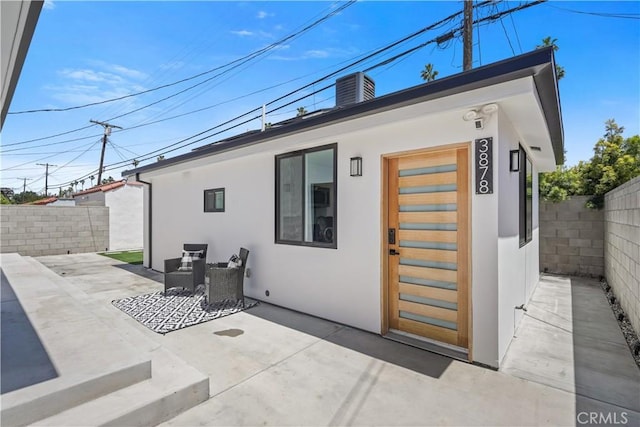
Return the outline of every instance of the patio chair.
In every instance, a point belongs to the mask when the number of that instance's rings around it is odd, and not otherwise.
[[[190,266],[182,264],[187,263],[187,259],[183,257],[179,258],[168,259],[164,261],[164,273],[165,295],[168,289],[176,287],[181,287],[194,293],[198,285],[205,283],[207,244],[183,244],[184,251],[191,253],[198,252],[202,252],[199,258],[192,258]]]
[[[243,285],[249,250],[241,248],[239,253],[240,265],[237,267],[228,268],[228,262],[221,262],[208,264],[207,269],[209,280],[207,287],[207,301],[209,305],[227,299],[232,300],[241,301],[244,308],[244,298]]]

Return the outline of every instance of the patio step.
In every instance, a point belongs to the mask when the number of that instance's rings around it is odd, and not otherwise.
[[[209,399],[209,378],[187,364],[171,353],[161,348],[153,352],[151,379],[114,392],[35,423],[38,426],[152,426],[162,423]]]
[[[3,314],[3,389],[0,421],[3,426],[21,426],[30,424],[87,402],[149,379],[153,373],[150,353],[139,351],[107,324],[99,319],[80,301],[75,299],[59,285],[58,277],[35,260],[15,254],[1,254],[2,270],[16,297],[5,297],[3,288],[2,310]],[[44,363],[48,366],[47,375],[33,375]]]

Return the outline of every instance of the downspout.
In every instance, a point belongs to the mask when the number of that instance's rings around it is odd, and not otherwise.
[[[152,204],[152,183],[143,181],[139,178],[140,174],[136,172],[136,181],[148,186],[149,196],[148,201],[149,199],[148,216],[148,236],[149,258],[149,268],[153,270],[152,263]]]

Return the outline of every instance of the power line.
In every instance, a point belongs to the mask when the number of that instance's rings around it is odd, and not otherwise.
[[[141,161],[148,160],[154,157],[159,153],[166,154],[210,138],[214,136],[255,120],[261,116],[257,115],[242,122],[206,136],[202,136],[211,131],[231,123],[244,116],[260,110],[260,106],[248,112],[233,118],[213,127],[191,136],[180,140],[173,144],[150,152],[138,157],[137,160]],[[458,12],[442,20],[435,24],[433,24],[383,48],[377,50],[372,54],[352,63],[348,66],[341,69],[276,99],[266,105],[271,105],[299,91],[303,90],[348,68],[369,59],[374,56],[412,38],[421,33],[456,17],[463,12]],[[389,60],[383,61],[368,69],[376,68],[411,53],[420,48],[432,43],[438,43],[444,40],[449,40],[461,31],[463,27],[458,28],[429,41],[405,51]],[[479,24],[485,22],[492,22],[508,14],[521,10],[546,2],[548,0],[538,0],[482,18],[476,19],[473,24]],[[312,93],[296,99],[286,104],[268,111],[273,112],[334,86],[334,82]],[[105,170],[113,170],[134,159],[129,160],[108,165]],[[199,136],[203,137],[183,145],[181,144]],[[491,1],[486,1],[474,7],[482,6],[491,3]]]
[[[354,4],[358,0],[351,0],[333,10],[326,15],[300,30],[279,40],[265,47],[226,64],[178,81],[142,91],[122,96],[101,101],[63,108],[58,108],[36,109],[13,112],[9,112],[6,114],[24,114],[42,112],[61,112],[84,108],[104,104],[129,98],[145,94],[186,82],[225,68],[239,62],[243,63],[271,50],[285,42],[297,37],[330,18],[340,13],[347,8]],[[186,89],[187,90],[200,85],[216,77],[214,76]]]
[[[111,124],[110,123],[93,120],[90,120],[91,123],[97,124],[103,126],[104,130],[100,160],[100,163],[98,171],[98,185],[100,185],[104,159],[107,141],[108,136],[111,134],[111,129],[115,128],[118,129],[122,129],[122,127]]]
[[[219,66],[194,76],[169,84],[145,91],[95,103],[86,104],[66,109],[50,109],[32,110],[17,112],[10,112],[7,114],[23,114],[32,112],[51,111],[65,111],[69,109],[76,109],[101,104],[139,95],[188,81],[227,67],[237,63],[241,63],[233,67],[168,97],[163,98],[157,101],[129,112],[107,119],[109,121],[117,119],[165,101],[194,88],[224,74],[288,41],[299,37],[321,23],[336,15],[343,11],[348,7],[354,4],[358,0],[351,0],[308,25],[297,31],[270,45],[221,66]],[[92,126],[85,126],[56,134],[8,144],[3,144],[5,147],[30,143],[65,135],[90,128]],[[92,138],[92,136],[86,138]]]
[[[640,19],[640,13],[635,12],[631,13],[620,13],[598,12],[589,12],[572,9],[556,6],[551,4],[547,4],[547,7],[551,7],[556,9],[578,14],[584,14],[589,15],[609,18],[628,19],[633,19],[637,20]]]
[[[269,105],[289,96],[295,93],[303,90],[317,83],[327,79],[341,72],[358,64],[382,53],[396,46],[416,37],[449,21],[463,13],[461,12],[456,12],[448,17],[421,29],[393,43],[375,51],[359,60],[339,69],[338,70],[315,81],[291,92],[269,103]],[[146,106],[124,114],[107,119],[109,121],[117,119],[162,101],[160,100]],[[4,144],[5,147],[39,141],[50,137],[39,138],[10,144]],[[86,126],[77,129],[50,136],[53,137],[59,136],[88,128],[91,126]],[[475,7],[481,7],[493,3],[491,0],[486,0],[474,6]],[[83,139],[87,139],[95,137],[94,135],[87,137],[74,139],[69,141],[73,141]],[[245,96],[249,96],[264,90],[260,90]],[[143,125],[130,127],[129,129],[132,129],[143,126]],[[49,144],[52,145],[59,144],[64,142],[57,142]],[[161,122],[160,121],[149,123],[150,124]],[[271,88],[278,86],[278,84],[270,87]],[[165,100],[175,95],[162,99]],[[3,153],[10,151],[8,150],[4,150]],[[323,18],[327,19],[328,15]],[[174,116],[175,117],[179,117],[182,115]],[[231,101],[235,100],[240,98],[236,98]],[[334,13],[338,10],[337,8]],[[290,38],[294,36],[289,36]],[[220,103],[215,105],[220,105]]]
[[[31,180],[31,178],[27,178],[25,177],[23,178],[17,178],[15,179],[22,180],[23,180],[23,193],[27,192],[26,191],[26,182],[27,180]]]
[[[272,105],[279,101],[333,76],[355,65],[359,64],[417,36],[450,21],[464,12],[460,11],[453,14],[435,23],[421,29],[393,43],[389,44],[358,60],[338,70],[328,74],[323,77],[275,99],[264,105]],[[158,149],[137,158],[135,160],[143,161],[151,159],[160,154],[167,154],[205,140],[222,133],[257,119],[261,116],[257,115],[239,123],[209,135],[200,138],[182,145],[180,144],[203,135],[211,131],[231,123],[240,118],[258,111],[262,108],[258,107],[241,115],[213,127],[181,140],[169,146]],[[335,85],[335,82],[331,84],[279,107],[272,109],[267,113],[271,113],[285,107],[323,91]],[[451,31],[445,34],[419,46],[394,57],[396,59],[409,53],[430,43],[439,42],[447,38],[450,33],[453,34],[461,29],[461,27],[455,31]],[[129,159],[128,161],[118,162],[108,166],[106,170],[111,170],[123,165],[134,159]],[[487,0],[473,7],[481,7],[492,3],[492,0]],[[390,62],[386,60],[369,69],[376,68]]]
[[[48,184],[49,170],[49,166],[57,167],[57,165],[53,165],[48,163],[43,164],[41,163],[37,163],[37,165],[46,167],[45,172],[45,193],[44,191],[45,196],[48,196]]]
[[[523,51],[519,36],[517,27],[514,20],[513,15],[514,14],[510,14],[509,16],[514,30],[516,36],[516,40],[518,44],[519,50],[520,53],[524,52]]]
[[[377,50],[373,53],[317,80],[300,88],[278,98],[264,105],[271,105],[293,94],[305,89],[334,75],[366,60],[401,43],[454,18],[463,12],[457,12],[444,19],[439,21],[413,33],[411,35]],[[253,117],[240,123],[215,133],[188,143],[178,147],[175,146],[196,137],[201,136],[210,131],[235,121],[239,118],[260,110],[260,106],[242,115],[194,135],[179,141],[166,148],[176,147],[164,152],[162,148],[149,153],[145,154],[140,161],[148,160],[154,157],[159,153],[166,154],[207,139],[247,123],[260,117],[259,114]],[[453,35],[462,30],[462,26],[457,29],[410,49],[402,53],[366,69],[365,72],[387,64],[395,60],[429,44],[439,42],[450,39]],[[334,86],[335,82],[318,90],[289,102],[281,106],[268,111],[269,114],[280,109],[298,102],[303,99],[307,98]],[[502,12],[485,18],[479,19],[473,23],[477,23],[498,18],[506,13]],[[531,6],[523,5],[513,9],[513,11],[520,10]],[[491,1],[486,1],[476,6],[477,7],[491,3]],[[120,162],[109,166],[119,166],[124,162]],[[538,4],[547,0],[539,0],[534,4]]]

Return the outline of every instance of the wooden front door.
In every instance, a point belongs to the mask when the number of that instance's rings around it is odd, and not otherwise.
[[[469,230],[470,226],[469,201],[469,149],[467,144],[448,149],[388,158],[387,219],[388,272],[387,315],[389,328],[468,349],[470,330],[469,324],[470,310],[469,290],[470,280]]]

